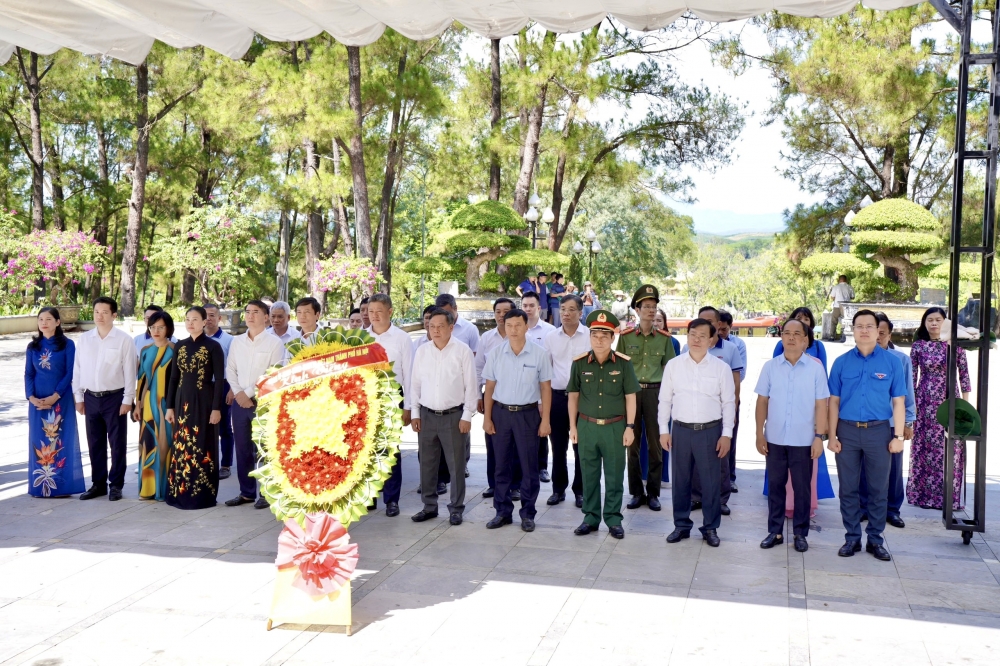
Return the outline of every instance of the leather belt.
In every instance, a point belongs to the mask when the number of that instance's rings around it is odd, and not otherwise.
[[[92,391],[88,389],[84,392],[92,396],[99,398],[108,396],[119,393],[123,393],[124,388],[117,389],[104,391]]]
[[[640,382],[639,385],[642,389],[658,389],[662,386],[660,382],[652,383],[644,383]]]
[[[717,419],[713,421],[704,423],[687,423],[676,420],[672,421],[674,425],[697,431],[709,429],[714,427],[722,423],[722,419]]]
[[[495,401],[494,402],[494,406],[512,412],[526,411],[530,409],[538,410],[538,403],[535,403],[523,405],[508,405]]]
[[[837,423],[853,426],[853,427],[867,429],[889,424],[889,420],[883,420],[863,422],[853,421],[844,421],[842,420]]]
[[[579,418],[597,425],[608,425],[625,419],[625,417],[620,415],[613,417],[598,419],[593,418],[584,414],[580,413]]]
[[[567,390],[563,389],[551,389],[553,394],[554,393],[565,395],[567,394]]]
[[[460,411],[464,408],[462,406],[458,406],[450,408],[443,410],[436,410],[429,408],[425,406],[422,406],[422,410],[423,409],[430,413],[438,416],[442,416],[452,414]]]

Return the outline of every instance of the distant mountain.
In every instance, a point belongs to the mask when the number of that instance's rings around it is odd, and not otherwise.
[[[753,240],[773,240],[776,234],[775,232],[766,232],[748,231],[746,232],[738,232],[734,234],[719,234],[708,232],[695,232],[695,238],[696,242],[715,242],[738,243]]]

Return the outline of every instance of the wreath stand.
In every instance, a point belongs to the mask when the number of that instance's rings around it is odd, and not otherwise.
[[[352,619],[351,586],[349,581],[339,591],[320,597],[313,597],[292,585],[297,573],[295,568],[278,570],[272,603],[267,622],[267,632],[275,626],[285,623],[304,624],[318,624],[344,627],[347,636],[352,636]]]

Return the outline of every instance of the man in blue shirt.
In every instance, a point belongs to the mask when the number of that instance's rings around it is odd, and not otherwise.
[[[520,517],[522,530],[526,532],[534,531],[535,504],[540,487],[538,444],[540,437],[546,437],[551,433],[550,419],[552,366],[549,353],[542,347],[527,340],[528,315],[521,309],[511,309],[504,318],[507,341],[489,354],[481,376],[485,382],[483,431],[492,436],[496,462],[494,506],[497,513],[487,524],[487,529],[495,529],[512,522],[513,503],[509,491],[515,449],[522,468]]]
[[[733,374],[737,412],[740,399],[740,389],[741,379],[743,375],[744,365],[737,346],[733,343],[723,339],[719,333],[720,311],[711,306],[703,306],[698,313],[698,317],[709,321],[716,330],[715,336],[711,339],[708,354],[720,359],[730,367]],[[725,459],[721,461],[721,481],[720,485],[721,495],[721,515],[730,515],[731,511],[728,505],[732,490],[731,458],[728,454]],[[692,511],[701,508],[702,502],[701,481],[696,468],[691,480],[692,496]],[[686,344],[681,353],[686,352],[688,348]]]
[[[539,272],[537,276],[537,291],[539,298],[539,304],[541,309],[540,316],[540,321],[549,322],[549,303],[548,294],[549,296],[548,278],[547,274],[543,272]]]
[[[766,550],[783,543],[786,499],[786,479],[791,476],[794,498],[793,527],[795,550],[802,553],[808,549],[809,520],[813,463],[822,453],[823,438],[827,430],[829,389],[825,370],[818,360],[803,352],[814,343],[812,330],[799,320],[790,319],[782,327],[783,354],[767,361],[763,367],[755,390],[758,395],[756,406],[756,448],[765,457],[769,480],[768,507],[768,535],[759,545]]]
[[[845,543],[837,553],[843,557],[850,557],[861,548],[861,507],[859,493],[861,467],[865,466],[869,489],[867,539],[866,550],[882,561],[891,561],[891,556],[885,548],[882,534],[886,522],[888,485],[892,454],[903,450],[906,388],[903,368],[898,358],[877,345],[878,317],[872,310],[862,309],[853,316],[853,328],[857,347],[836,359],[829,376],[830,399],[829,416],[830,436],[828,448],[836,454],[841,512],[846,532]]]
[[[915,396],[910,357],[897,349],[891,343],[893,324],[884,313],[877,313],[879,323],[878,334],[878,345],[899,358],[902,364],[906,382],[905,415],[904,435],[907,440],[912,438],[915,415]],[[887,523],[898,528],[905,528],[905,523],[901,517],[900,512],[905,496],[905,486],[902,470],[904,453],[900,451],[892,454],[888,490]],[[859,489],[859,497],[862,508],[862,521],[867,520],[868,488],[864,467],[862,468]]]
[[[561,319],[560,308],[562,296],[566,293],[566,289],[562,282],[564,276],[560,273],[552,273],[552,283],[547,286],[549,306],[550,322],[557,328],[561,325]]]
[[[740,381],[744,381],[746,377],[748,356],[745,342],[738,335],[731,335],[731,331],[734,321],[733,314],[720,310],[718,327],[720,339],[734,344],[737,348],[741,360]],[[738,493],[738,488],[736,484],[736,459],[735,455],[738,431],[740,420],[740,404],[737,402],[735,422],[729,455],[731,493]]]

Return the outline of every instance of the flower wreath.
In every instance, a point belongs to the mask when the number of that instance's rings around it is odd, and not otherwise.
[[[258,404],[253,434],[264,464],[250,474],[261,481],[261,492],[279,521],[291,518],[304,526],[307,514],[324,511],[346,526],[367,513],[367,509],[390,475],[402,429],[399,386],[385,351],[368,332],[339,327],[317,331],[307,344],[298,339],[285,345],[292,359],[283,367],[273,367],[257,384]]]

